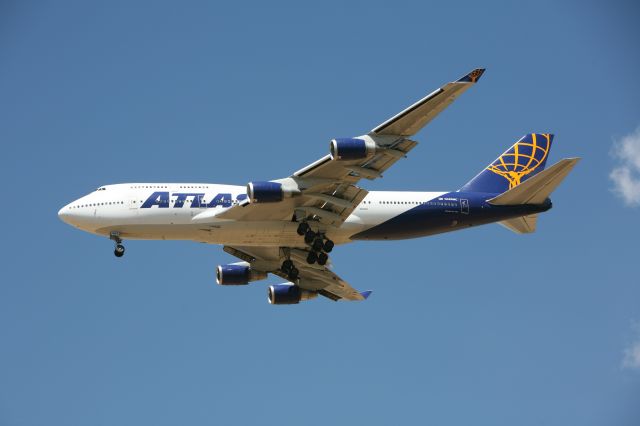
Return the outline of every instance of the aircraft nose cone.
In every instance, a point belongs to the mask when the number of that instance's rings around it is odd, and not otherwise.
[[[61,220],[66,223],[69,223],[70,216],[69,207],[67,206],[63,206],[58,212],[58,216],[60,219]]]

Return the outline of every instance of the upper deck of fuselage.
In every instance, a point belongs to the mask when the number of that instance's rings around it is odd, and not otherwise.
[[[63,219],[81,221],[96,221],[101,217],[122,216],[120,212],[126,210],[148,208],[155,206],[162,207],[182,207],[186,205],[190,207],[202,207],[213,206],[212,201],[217,200],[214,204],[228,207],[239,199],[246,198],[246,190],[245,186],[202,183],[153,183],[135,182],[104,185],[64,206],[59,212],[59,216]]]

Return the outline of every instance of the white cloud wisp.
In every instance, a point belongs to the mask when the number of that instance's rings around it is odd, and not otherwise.
[[[626,369],[640,371],[640,322],[632,321],[631,326],[631,340],[630,344],[623,352],[623,358],[621,364],[622,369]]]
[[[640,341],[637,341],[628,348],[624,350],[624,354],[622,362],[622,368],[640,370]]]
[[[614,184],[613,191],[624,200],[627,205],[634,206],[640,205],[640,126],[635,131],[619,140],[614,142],[612,151],[612,155],[620,162],[611,172],[609,176]]]

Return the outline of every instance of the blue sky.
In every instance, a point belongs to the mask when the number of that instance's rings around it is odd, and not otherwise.
[[[289,3],[209,2],[8,2],[0,4],[0,137],[4,199],[0,320],[0,425],[350,424],[635,425],[640,419],[640,314],[638,173],[640,169],[640,103],[638,6],[632,2],[293,2]],[[482,80],[417,136],[420,145],[382,180],[364,183],[368,190],[455,190],[527,131],[556,133],[550,161],[577,155],[584,159],[554,195],[554,208],[539,219],[538,233],[521,237],[495,225],[425,239],[351,244],[331,254],[338,273],[359,288],[375,290],[367,303],[333,303],[322,299],[291,307],[268,306],[264,282],[241,288],[221,288],[214,283],[214,266],[233,260],[218,247],[186,242],[128,241],[126,257],[115,259],[110,241],[74,230],[55,216],[60,207],[103,184],[134,181],[234,183],[283,177],[325,154],[330,138],[362,134],[430,91],[478,66],[488,68]]]

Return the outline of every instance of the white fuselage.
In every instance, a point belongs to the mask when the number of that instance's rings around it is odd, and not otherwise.
[[[117,235],[123,239],[172,240],[188,240],[206,243],[245,246],[272,246],[303,247],[304,243],[296,232],[298,223],[286,220],[270,221],[240,221],[215,218],[218,214],[246,201],[246,188],[242,186],[195,183],[191,184],[165,183],[109,184],[70,203],[61,209],[58,214],[63,221],[84,231],[104,236]],[[323,232],[337,244],[343,244],[351,241],[350,237],[365,230],[380,224],[417,206],[440,196],[445,192],[403,192],[371,191],[340,227],[327,227]],[[198,216],[207,216],[206,220],[201,220]]]

